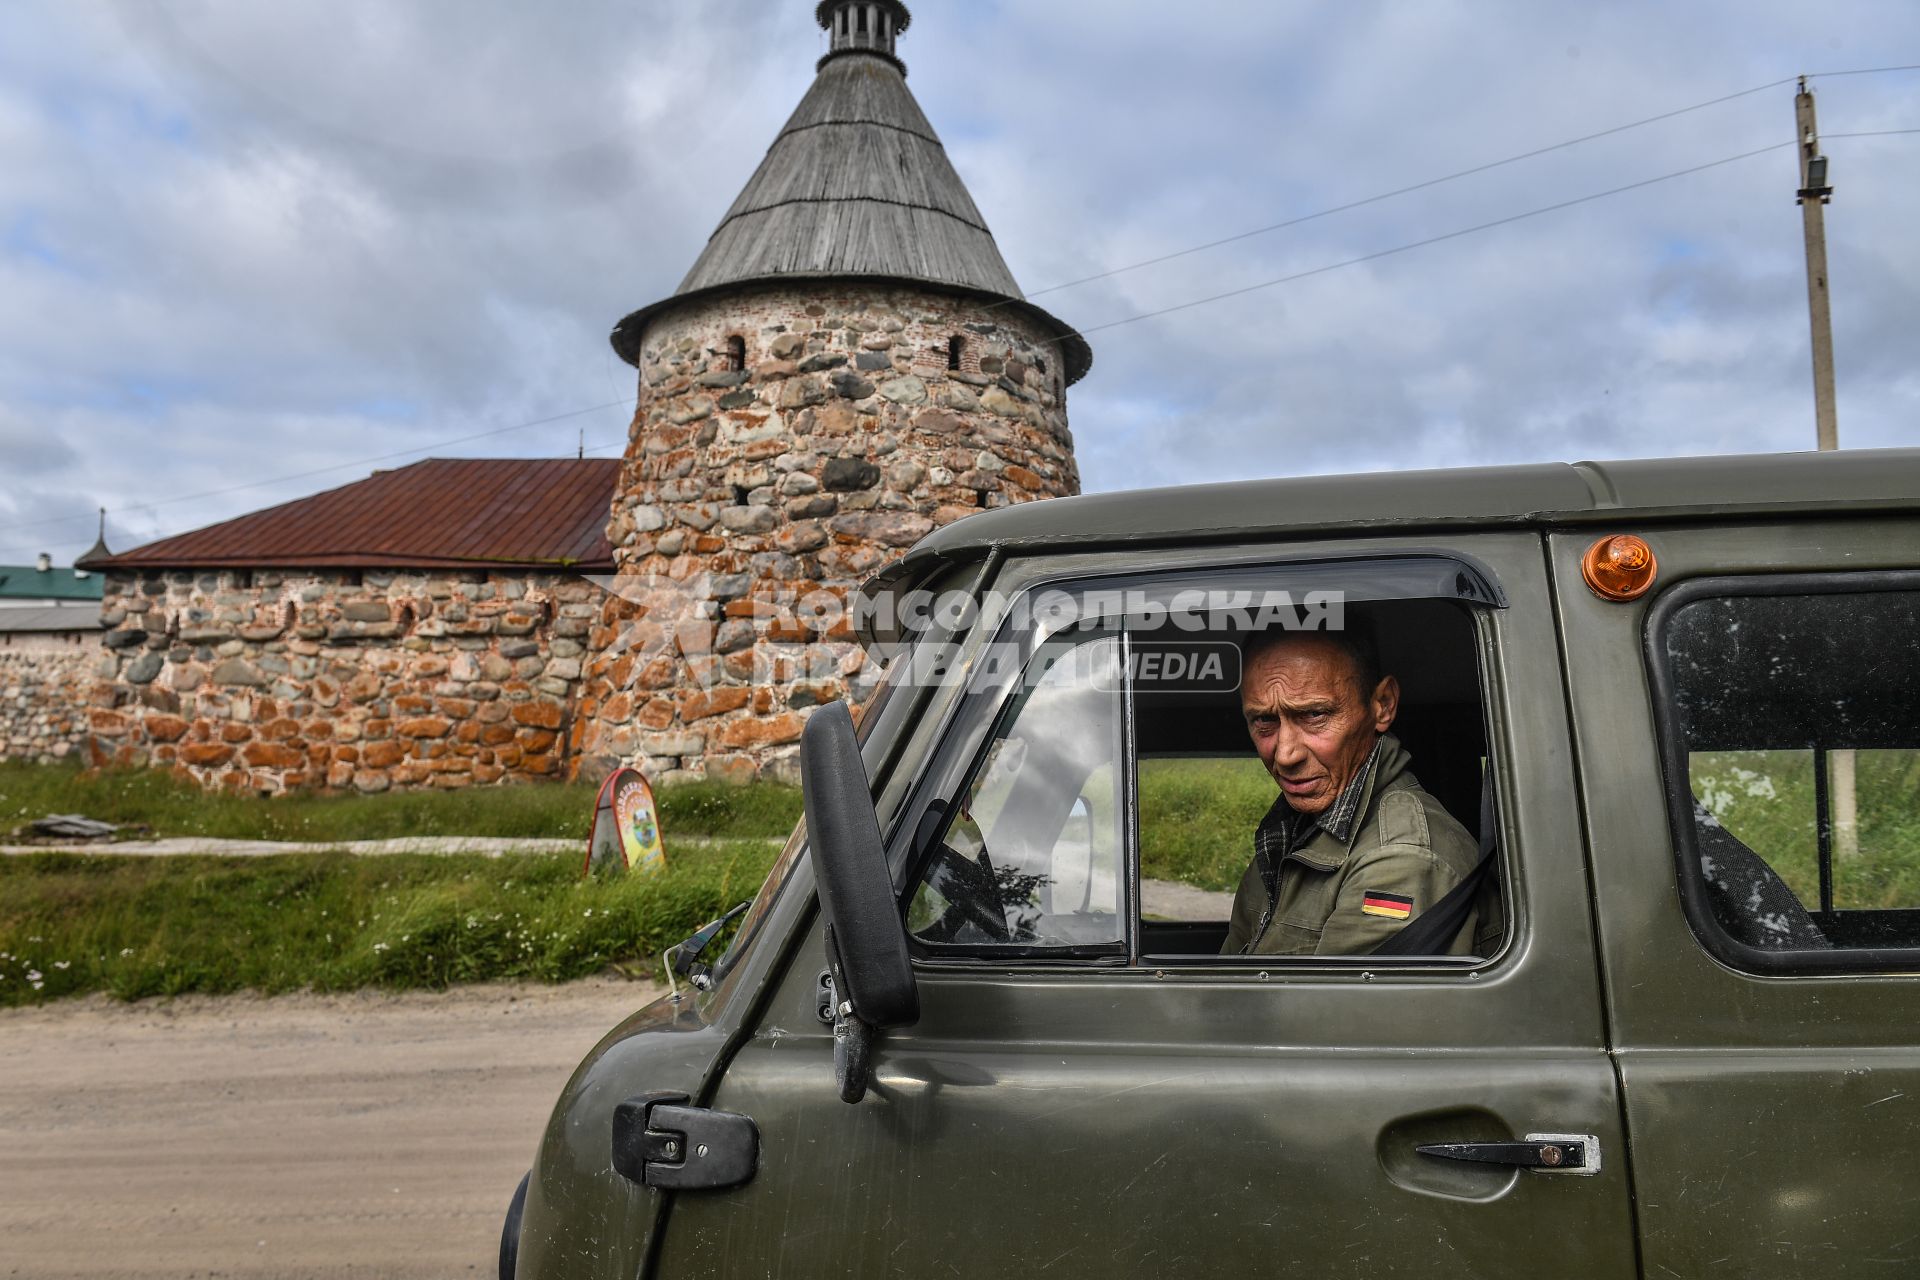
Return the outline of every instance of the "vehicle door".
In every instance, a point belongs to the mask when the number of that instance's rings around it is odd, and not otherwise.
[[[1634,1274],[1633,1235],[1618,1100],[1605,1044],[1551,599],[1537,535],[1460,536],[1443,548],[1384,538],[1286,549],[1248,547],[1011,562],[980,628],[1005,650],[968,655],[969,685],[946,718],[922,726],[915,790],[883,814],[922,1005],[917,1025],[884,1033],[865,1100],[848,1106],[835,1095],[832,1031],[819,1020],[822,950],[817,919],[797,933],[755,1030],[726,1067],[710,1105],[753,1117],[762,1136],[757,1176],[735,1189],[676,1197],[657,1275],[1111,1275],[1247,1273],[1443,1277]],[[1142,840],[1150,871],[1167,864],[1161,813],[1143,812],[1137,754],[1148,749],[1137,631],[1084,625],[1117,575],[1163,603],[1190,588],[1289,592],[1296,603],[1317,586],[1416,617],[1456,615],[1465,678],[1470,805],[1484,742],[1498,798],[1504,939],[1493,957],[1222,957],[1178,948],[1182,929],[1219,938],[1224,916],[1183,926],[1140,921]],[[1420,1145],[1519,1140],[1538,1134],[1581,1134],[1590,1172],[1532,1170],[1418,1154]],[[1251,825],[1223,802],[1217,835],[1237,867],[1251,855]],[[1413,633],[1395,642],[1409,656],[1439,640]],[[1046,594],[1080,603],[1049,616]],[[1155,741],[1179,754],[1177,726]]]
[[[1593,858],[1607,993],[1625,1099],[1646,1274],[1884,1276],[1920,1271],[1915,1157],[1920,1154],[1920,579],[1915,569],[1920,530],[1910,519],[1804,520],[1607,529],[1644,538],[1658,567],[1652,593],[1632,603],[1604,600],[1585,584],[1580,563],[1601,530],[1568,531],[1551,538]]]

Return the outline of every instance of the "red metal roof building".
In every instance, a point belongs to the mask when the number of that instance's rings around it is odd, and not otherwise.
[[[564,568],[582,572],[612,572],[613,555],[605,530],[621,464],[618,459],[428,459],[338,488],[112,555],[84,561],[80,567],[94,571],[220,568]]]

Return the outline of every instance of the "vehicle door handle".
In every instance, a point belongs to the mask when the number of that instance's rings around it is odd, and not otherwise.
[[[631,1181],[662,1190],[721,1189],[740,1185],[752,1179],[757,1169],[760,1139],[756,1124],[747,1116],[686,1105],[689,1100],[685,1093],[659,1092],[632,1096],[615,1107],[610,1158],[614,1171]]]
[[[1600,1170],[1600,1149],[1597,1136],[1577,1134],[1530,1134],[1520,1141],[1465,1142],[1428,1144],[1415,1147],[1419,1154],[1442,1159],[1518,1167],[1544,1173],[1597,1174]]]

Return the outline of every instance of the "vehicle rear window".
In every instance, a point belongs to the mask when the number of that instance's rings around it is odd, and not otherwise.
[[[1739,967],[1762,971],[1911,967],[1920,941],[1920,574],[1704,580],[1683,585],[1664,597],[1650,616],[1649,642],[1665,735],[1667,786],[1682,892],[1695,933],[1718,957]]]

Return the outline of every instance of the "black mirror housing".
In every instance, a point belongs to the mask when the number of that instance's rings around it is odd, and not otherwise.
[[[828,935],[828,962],[837,990],[837,1000],[849,1005],[852,1014],[871,1028],[911,1025],[919,1016],[918,997],[896,895],[886,861],[882,837],[850,713],[844,701],[824,705],[810,717],[803,732],[800,751],[806,829]]]

